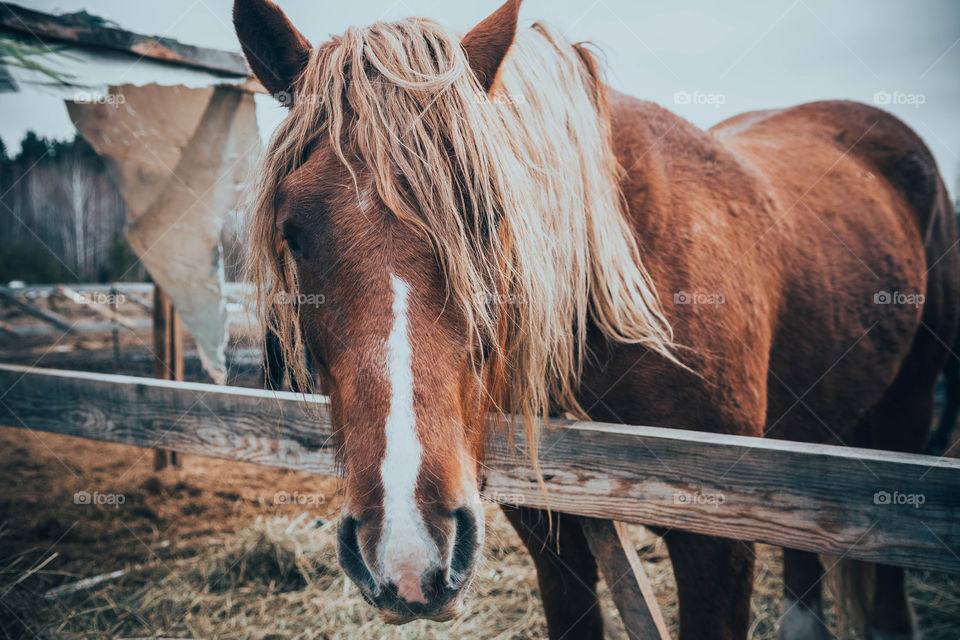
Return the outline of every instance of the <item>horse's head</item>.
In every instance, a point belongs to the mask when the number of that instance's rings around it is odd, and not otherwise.
[[[670,333],[622,210],[604,89],[591,54],[540,24],[516,34],[518,0],[511,0],[461,38],[430,20],[410,19],[350,29],[314,50],[277,7],[267,0],[236,0],[235,23],[248,62],[263,85],[291,108],[266,151],[250,227],[250,274],[259,294],[261,317],[281,340],[289,364],[298,364],[304,343],[311,353],[331,401],[338,456],[346,471],[346,495],[339,537],[341,566],[388,619],[398,623],[418,616],[444,620],[455,614],[474,568],[483,533],[478,483],[483,442],[483,417],[488,411],[521,414],[530,443],[539,417],[555,406],[584,417],[575,389],[590,323],[610,340],[637,343],[672,359]]]
[[[268,152],[252,229],[252,242],[260,253],[261,284],[269,283],[264,302],[286,340],[289,363],[302,342],[313,356],[330,399],[340,460],[345,468],[346,492],[338,538],[341,566],[364,594],[392,623],[422,617],[443,620],[457,614],[463,590],[471,579],[484,531],[478,484],[492,325],[485,301],[463,292],[490,290],[492,274],[480,269],[492,256],[470,260],[463,257],[485,252],[482,238],[490,236],[488,203],[477,202],[466,157],[473,150],[456,148],[458,140],[448,139],[442,149],[432,138],[444,117],[457,118],[429,103],[445,91],[477,94],[489,88],[515,33],[518,1],[511,0],[461,41],[443,38],[437,26],[415,32],[406,22],[353,29],[315,51],[275,4],[265,0],[237,0],[233,17],[247,61],[265,88],[293,109]]]

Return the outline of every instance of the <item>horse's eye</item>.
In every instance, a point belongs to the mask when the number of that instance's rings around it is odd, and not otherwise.
[[[288,226],[283,231],[282,239],[288,249],[295,258],[300,258],[302,254],[302,248],[300,240],[300,231],[296,227]]]
[[[302,250],[299,242],[296,237],[284,237],[284,241],[292,254],[297,258],[302,252]]]

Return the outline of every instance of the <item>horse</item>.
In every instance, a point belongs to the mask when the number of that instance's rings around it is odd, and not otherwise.
[[[429,19],[415,18],[354,27],[315,48],[269,0],[235,0],[234,23],[246,60],[264,88],[290,108],[266,149],[248,221],[249,276],[257,287],[261,319],[279,335],[288,363],[306,346],[329,396],[337,455],[346,477],[337,541],[340,566],[387,622],[452,619],[462,608],[484,539],[480,493],[487,414],[510,415],[534,438],[544,416],[566,414],[593,420],[906,451],[922,451],[933,418],[935,385],[960,317],[960,259],[948,196],[932,155],[919,136],[892,115],[861,103],[829,101],[741,114],[704,131],[653,103],[625,95],[605,84],[598,58],[589,45],[570,43],[542,23],[518,30],[519,0],[510,0],[462,36]],[[663,532],[678,587],[680,639],[747,638],[755,561],[753,544],[672,530]],[[597,598],[598,569],[577,517],[517,506],[503,510],[532,556],[551,638],[602,638],[603,622]],[[825,638],[820,559],[813,553],[785,549],[781,638]],[[917,633],[900,568],[876,565],[870,598],[859,598],[871,638],[909,638]],[[325,304],[296,309],[273,301],[297,295],[323,295]]]

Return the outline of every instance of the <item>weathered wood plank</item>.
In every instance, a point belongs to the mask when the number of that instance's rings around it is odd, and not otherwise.
[[[125,294],[133,293],[143,296],[152,298],[154,288],[154,284],[149,282],[120,282],[112,284],[92,283],[74,283],[69,286],[76,291],[87,293],[95,292],[100,293],[108,293],[112,288],[117,287]],[[45,296],[53,294],[60,284],[27,284],[14,290],[17,296]],[[240,282],[225,282],[223,289],[226,295],[232,299],[239,300],[252,295],[251,287],[248,283]]]
[[[960,464],[959,460],[879,451],[692,432],[650,427],[580,423],[565,423],[563,429],[545,429],[540,445],[542,470],[552,509],[595,517],[667,527],[897,565],[960,573]],[[486,479],[506,495],[518,493],[531,500],[530,479],[512,468],[495,464]],[[490,457],[494,462],[516,454],[498,440]]]
[[[116,324],[132,330],[135,328],[131,321],[118,313],[116,309],[112,307],[112,302],[109,304],[98,302],[95,297],[89,297],[65,285],[59,285],[58,290],[63,296],[74,301],[75,303],[83,305],[98,315],[108,320],[110,324]]]
[[[15,292],[4,286],[0,285],[0,298],[10,302],[25,312],[50,324],[61,331],[69,333],[73,331],[73,326],[64,318],[56,314],[41,309],[19,298]]]
[[[84,12],[58,15],[45,13],[7,2],[0,2],[0,29],[21,34],[27,37],[68,43],[123,52],[133,55],[202,69],[226,76],[245,77],[251,75],[243,57],[238,53],[188,45],[166,37],[140,35],[114,26]]]
[[[325,397],[312,396],[304,399],[296,394],[126,376],[42,369],[0,364],[0,423],[8,425],[152,448],[161,447],[182,452],[297,469],[335,476],[336,470],[329,442],[330,428]]]
[[[492,436],[488,447],[485,497],[496,501],[551,509],[583,516],[660,526],[910,567],[960,573],[960,460],[676,430],[558,420],[543,432],[539,448],[546,494],[539,488],[524,456],[522,435],[517,435],[520,452],[501,434]],[[0,423],[9,425],[328,474],[335,472],[327,398],[263,391],[200,384],[0,365]]]
[[[10,336],[17,337],[56,336],[65,332],[57,327],[38,324],[33,325],[9,325]],[[72,325],[70,335],[82,335],[88,333],[103,333],[112,331],[117,325],[113,322],[83,321]],[[130,321],[132,331],[148,331],[153,324],[149,320],[138,319]]]
[[[669,640],[670,636],[649,580],[637,554],[625,523],[583,517],[580,521],[589,546],[619,611],[626,633],[631,640]]]
[[[128,300],[138,306],[145,311],[152,314],[153,310],[153,302],[140,297],[137,293],[124,287],[117,286],[115,289],[122,296],[124,301],[128,301]]]

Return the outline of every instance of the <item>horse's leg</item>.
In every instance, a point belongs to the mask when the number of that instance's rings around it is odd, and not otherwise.
[[[955,356],[951,355],[945,367],[943,374],[945,383],[946,401],[940,421],[925,448],[924,453],[930,455],[942,456],[950,447],[951,434],[960,413],[960,362]]]
[[[678,592],[680,625],[679,640],[746,640],[750,615],[750,598],[753,586],[755,557],[752,543],[737,541],[674,530],[664,535],[674,571]]]
[[[873,443],[877,448],[904,451],[918,451],[922,445],[934,416],[934,388],[916,393],[911,396],[895,394],[888,395],[891,400],[883,404],[871,417],[873,432]],[[877,564],[876,568],[873,601],[868,620],[867,639],[872,640],[911,640],[920,637],[916,619],[907,594],[903,568]]]
[[[824,621],[821,584],[823,572],[819,557],[813,553],[783,548],[783,573],[784,591],[783,612],[780,620],[779,639],[784,640],[826,640],[830,635]]]
[[[922,449],[935,415],[935,396],[936,374],[927,363],[937,361],[939,344],[928,330],[922,329],[915,342],[914,348],[891,387],[880,402],[864,419],[869,441],[862,444],[883,450],[917,452]],[[876,564],[872,606],[868,608],[866,637],[870,640],[911,640],[920,637],[915,616],[907,594],[903,568]]]
[[[912,640],[920,637],[914,613],[908,599],[905,581],[905,572],[904,568],[878,564],[876,568],[876,577],[874,597],[867,636],[869,640]]]
[[[501,508],[531,555],[537,570],[537,577],[551,639],[603,639],[602,614],[596,591],[598,576],[597,566],[577,518],[566,514],[552,513],[552,529],[546,511],[522,507],[505,506]]]

